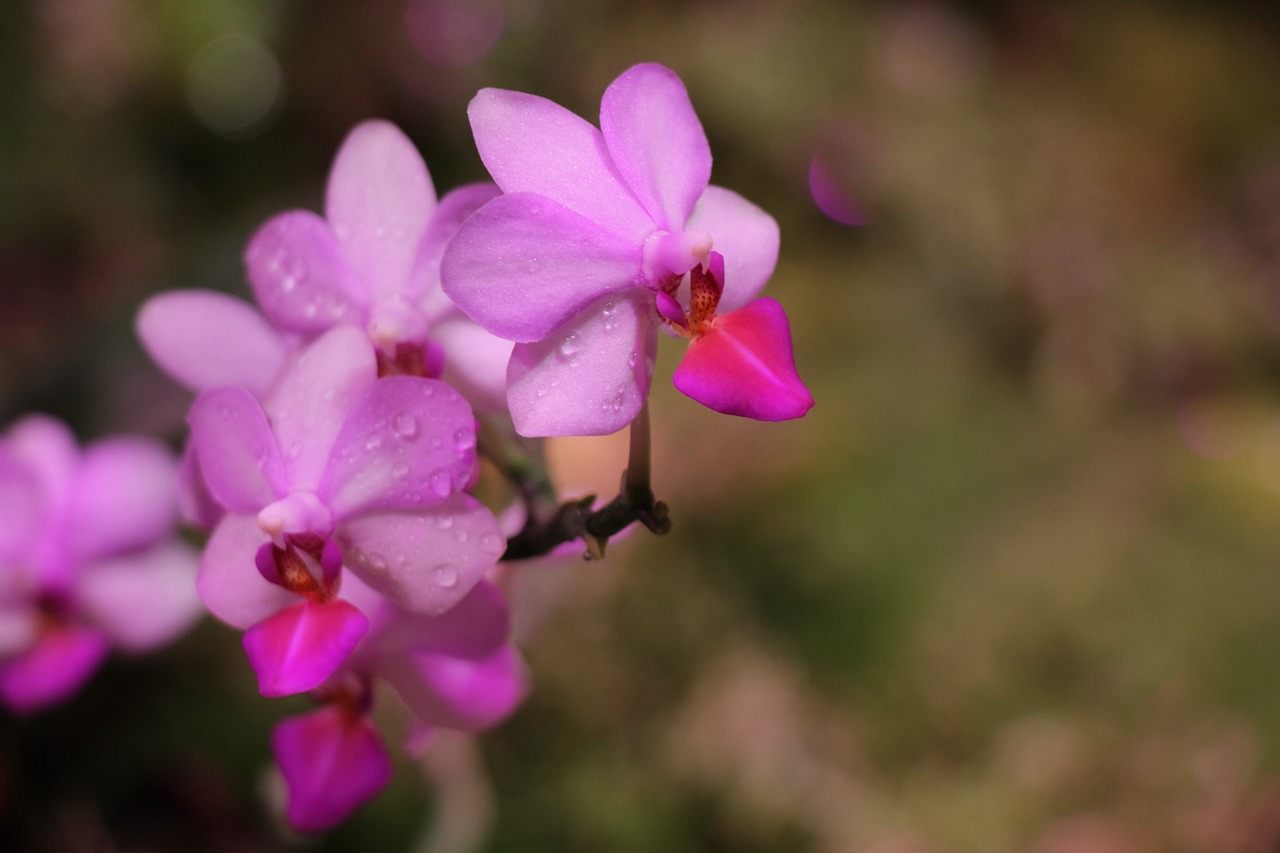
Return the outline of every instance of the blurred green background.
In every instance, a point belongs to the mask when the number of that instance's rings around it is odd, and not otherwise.
[[[307,704],[259,699],[234,633],[210,622],[159,656],[115,660],[74,701],[28,720],[0,716],[0,848],[42,851],[788,851],[1118,853],[1275,851],[1280,844],[1280,97],[1280,10],[1265,2],[657,2],[378,0],[19,0],[0,7],[0,416],[40,409],[68,418],[85,437],[132,429],[180,440],[186,397],[151,369],[131,336],[132,313],[149,292],[206,286],[246,295],[239,254],[256,225],[284,207],[319,208],[329,162],[347,129],[368,116],[393,119],[421,146],[439,191],[485,176],[471,143],[464,107],[481,85],[545,95],[594,120],[604,86],[635,61],[662,61],[683,76],[716,155],[713,179],[766,207],[782,224],[783,251],[769,292],[791,312],[798,365],[818,404],[803,422],[768,425],[714,416],[669,388],[677,347],[664,349],[654,401],[656,487],[677,523],[665,540],[638,531],[603,563],[532,567],[514,578],[534,692],[513,719],[475,744],[445,738],[422,766],[404,760],[391,790],[334,834],[306,841],[283,833],[272,813],[267,739],[272,721]],[[565,485],[611,489],[624,462],[625,442],[582,441],[553,448]],[[825,217],[809,192],[814,160],[866,225],[852,228]]]

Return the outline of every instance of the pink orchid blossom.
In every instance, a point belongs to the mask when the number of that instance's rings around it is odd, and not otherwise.
[[[613,433],[634,419],[648,395],[659,327],[691,339],[689,380],[677,384],[684,393],[718,411],[771,421],[802,416],[813,400],[795,373],[787,318],[772,300],[728,321],[760,291],[775,267],[779,242],[778,224],[767,214],[732,191],[708,185],[712,154],[681,79],[664,66],[643,63],[625,72],[608,87],[602,100],[599,129],[548,99],[511,91],[484,88],[473,100],[468,111],[480,156],[504,195],[487,203],[467,220],[446,249],[441,268],[444,291],[484,329],[516,343],[507,371],[507,400],[518,431],[529,436]],[[685,280],[698,269],[718,284],[695,295],[685,290]]]
[[[500,192],[492,183],[461,186],[438,200],[427,167],[408,137],[386,121],[366,121],[352,130],[339,150],[329,176],[324,218],[305,210],[291,210],[273,217],[253,235],[245,255],[249,279],[262,310],[279,329],[309,338],[345,322],[363,327],[377,348],[380,372],[444,378],[476,405],[489,410],[503,409],[503,375],[512,345],[479,329],[444,296],[439,281],[439,265],[445,246],[465,218]]]
[[[172,537],[177,508],[175,485],[176,462],[165,447],[149,439],[122,436],[103,439],[80,450],[68,428],[52,418],[28,415],[0,438],[0,700],[15,710],[29,713],[67,698],[91,676],[112,646],[131,652],[150,650],[170,641],[197,619],[201,610],[194,586],[196,555]]]
[[[243,641],[264,695],[286,695],[314,689],[337,670],[369,628],[368,616],[342,596],[343,566],[396,603],[418,613],[440,614],[462,600],[505,548],[492,513],[463,491],[475,474],[475,418],[457,391],[440,381],[412,376],[377,377],[377,360],[365,334],[353,326],[338,326],[301,351],[263,405],[243,388],[219,388],[202,393],[191,410],[192,439],[209,493],[227,512],[209,537],[196,585],[205,604],[220,619],[247,630]]]
[[[288,789],[286,816],[296,830],[314,832],[335,826],[384,788],[391,776],[388,754],[370,716],[376,682],[387,681],[416,719],[412,740],[421,744],[436,726],[474,731],[496,724],[514,710],[526,693],[526,678],[518,654],[509,646],[510,620],[506,602],[493,584],[482,580],[453,608],[437,616],[408,612],[352,578],[345,592],[361,611],[370,614],[370,629],[340,669],[312,694],[325,705],[319,710],[281,722],[273,735],[273,749]]]

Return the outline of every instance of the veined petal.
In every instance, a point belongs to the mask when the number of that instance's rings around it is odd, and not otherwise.
[[[430,652],[409,653],[389,660],[378,670],[413,713],[423,721],[433,725],[472,731],[488,728],[509,716],[518,706],[527,691],[527,678],[522,660],[513,647],[506,646],[486,659],[471,661]]]
[[[202,555],[196,580],[196,588],[200,598],[214,616],[234,627],[246,629],[296,601],[297,596],[263,578],[255,566],[255,557],[260,547],[270,539],[259,527],[254,515],[229,515],[224,517],[213,531]]]
[[[286,815],[293,828],[301,832],[316,832],[336,826],[385,787],[393,774],[391,760],[375,728],[367,718],[345,707],[330,705],[309,713],[287,719],[278,724],[272,734],[272,749],[288,788]]]
[[[705,133],[679,77],[667,67],[651,63],[636,65],[610,83],[603,96],[600,115],[601,129],[610,155],[620,174],[660,228],[674,232],[682,231],[695,203],[706,188],[710,177],[712,159]]]
[[[780,238],[778,225],[772,216],[733,191],[712,185],[708,186],[696,205],[685,227],[689,230],[705,230],[712,235],[714,249],[724,257],[725,268],[724,289],[719,307],[722,313],[741,307],[756,297],[772,274],[778,257]]]
[[[135,321],[136,333],[147,353],[168,376],[189,389],[198,391],[225,386],[242,386],[258,396],[265,394],[285,363],[287,347],[279,333],[251,305],[223,293],[201,290],[176,290],[153,296],[144,304]]]
[[[67,546],[79,559],[90,560],[150,545],[169,532],[176,518],[177,502],[176,462],[166,447],[153,439],[120,436],[98,441],[86,448],[75,474],[68,501],[65,533]]]
[[[408,376],[388,376],[373,382],[355,402],[333,447],[331,458],[318,492],[338,519],[375,509],[401,509],[437,504],[466,487],[476,465],[475,417],[460,393],[439,380]]]
[[[491,176],[505,193],[536,193],[567,207],[629,243],[638,244],[656,225],[627,186],[611,160],[601,132],[585,120],[553,102],[538,96],[486,87],[478,93],[467,108],[478,151]]]
[[[437,617],[398,609],[379,631],[376,641],[378,659],[398,656],[412,650],[428,651],[471,660],[479,660],[493,655],[507,642],[510,631],[510,612],[505,599],[493,582],[482,580],[454,606]]]
[[[79,689],[100,666],[108,651],[108,641],[101,632],[75,625],[59,625],[43,631],[35,646],[19,657],[0,663],[0,698],[11,708],[20,713],[30,713],[64,700]]]
[[[346,558],[346,565],[368,585],[407,610],[438,615],[458,603],[495,563],[506,547],[492,512],[467,494],[457,494],[434,507],[409,511],[376,511],[343,521],[335,532]]]
[[[547,338],[536,343],[516,345],[507,372],[509,408],[517,431],[524,436],[604,435],[617,431],[634,419],[648,395],[657,339],[653,295],[645,290],[636,295],[607,296],[597,300]]]
[[[283,493],[285,482],[284,468],[274,436],[261,405],[249,392],[241,388],[221,388],[203,392],[196,400],[187,417],[206,486],[215,499],[231,512],[255,512]]]
[[[641,245],[616,236],[592,221],[543,196],[528,193],[506,194],[484,205],[464,223],[447,248],[440,268],[444,291],[468,315],[487,330],[505,339],[526,342],[539,340],[589,302],[607,293],[640,286]]]
[[[107,633],[115,644],[127,650],[140,651],[160,646],[182,633],[201,616],[203,608],[196,591],[197,554],[189,548],[175,543],[162,544],[136,555],[94,564],[83,569],[78,576],[76,590],[79,603],[93,623]]]
[[[361,611],[346,601],[335,599],[327,602],[300,601],[269,616],[246,631],[243,637],[243,645],[251,665],[258,678],[260,694],[267,697],[289,696],[315,689],[335,673],[368,630],[369,620]]]
[[[315,490],[328,462],[333,445],[355,400],[377,377],[377,365],[372,345],[363,331],[351,326],[339,326],[322,335],[299,353],[283,375],[275,391],[265,404],[272,421],[292,489]]]
[[[428,317],[434,320],[453,309],[453,304],[442,292],[440,284],[440,265],[446,246],[467,218],[486,203],[501,194],[501,190],[494,184],[486,182],[464,185],[449,192],[441,200],[421,241],[409,286],[404,295],[408,300],[421,300],[421,307]]]
[[[338,152],[329,177],[326,196],[326,216],[353,272],[372,296],[391,295],[405,289],[423,235],[436,205],[435,191],[426,166],[415,146],[399,128],[386,121],[365,121],[350,132]]]
[[[813,406],[813,398],[798,376],[794,362],[789,324],[784,310],[775,300],[763,298],[726,315],[718,317],[709,331],[691,343],[683,360],[674,375],[674,385],[684,394],[716,411],[766,421],[778,421],[801,417]]]
[[[354,278],[343,256],[343,250],[326,222],[316,214],[302,209],[278,214],[260,227],[250,240],[245,256],[248,277],[257,300],[266,315],[281,329],[306,335],[318,334],[340,323],[360,323],[363,310],[367,307],[368,294]]]

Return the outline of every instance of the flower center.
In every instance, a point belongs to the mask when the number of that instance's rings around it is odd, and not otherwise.
[[[312,534],[287,535],[283,546],[270,542],[264,544],[255,555],[255,563],[261,575],[267,580],[313,602],[327,602],[337,594],[341,575],[342,556],[340,548],[331,540]]]
[[[687,309],[679,303],[677,296],[683,275],[669,275],[663,279],[655,298],[657,311],[663,322],[676,333],[691,340],[701,337],[710,329],[715,320],[724,285],[724,258],[717,252],[710,252],[707,263],[694,266],[689,272],[689,296]]]

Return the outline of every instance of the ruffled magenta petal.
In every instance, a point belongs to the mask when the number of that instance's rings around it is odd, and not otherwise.
[[[139,437],[113,437],[96,442],[85,449],[75,474],[66,511],[66,543],[76,556],[85,561],[147,546],[170,531],[177,516],[177,464],[169,450],[159,442]]]
[[[634,419],[648,395],[656,346],[656,319],[651,292],[642,291],[634,297],[607,296],[592,303],[574,319],[540,342],[515,346],[507,372],[509,408],[518,433],[527,436],[603,435],[618,431]]]
[[[696,204],[686,226],[688,230],[705,230],[713,236],[713,248],[723,256],[725,265],[724,290],[719,307],[720,313],[726,313],[744,305],[756,297],[773,273],[779,252],[780,236],[777,222],[766,212],[736,193],[714,185],[708,187]]]
[[[731,313],[718,317],[709,332],[692,342],[673,378],[676,388],[691,398],[719,412],[767,421],[778,421],[802,417],[813,405],[813,398],[798,376],[795,368],[789,323],[783,308],[775,300],[763,298]]]
[[[340,148],[330,173],[326,196],[326,219],[343,249],[350,268],[371,297],[401,292],[408,282],[421,240],[436,206],[436,195],[427,167],[417,149],[399,128],[386,121],[365,121],[350,132]]]
[[[481,730],[494,725],[507,717],[517,708],[527,692],[527,678],[524,665],[514,648],[506,646],[490,657],[475,662],[440,654],[425,652],[410,653],[389,661],[379,671],[415,715],[430,725],[467,730]]]
[[[154,361],[170,378],[195,392],[225,386],[244,387],[256,395],[265,394],[283,366],[288,351],[285,341],[257,310],[244,301],[216,291],[194,290],[176,290],[153,296],[144,304],[135,321],[135,330],[143,346]]]
[[[340,598],[325,602],[301,601],[274,614],[247,630],[243,636],[243,645],[251,665],[258,678],[260,693],[267,697],[287,696],[315,689],[335,673],[368,630],[369,620],[360,610]]]
[[[62,701],[77,691],[100,666],[108,651],[109,645],[106,637],[99,631],[73,625],[61,625],[46,629],[32,648],[24,654],[0,664],[0,697],[8,707],[20,713],[30,713]]]
[[[231,512],[255,512],[282,494],[286,483],[283,465],[272,429],[260,404],[249,392],[241,388],[221,388],[203,392],[195,401],[188,415],[194,447],[199,458],[205,484],[215,499]]]
[[[247,273],[256,298],[264,313],[281,329],[306,335],[314,335],[340,323],[361,323],[368,296],[354,280],[343,255],[343,250],[325,220],[310,211],[296,210],[277,215],[261,226],[251,239],[245,254]]]
[[[640,64],[629,69],[610,84],[603,96],[600,115],[601,129],[612,159],[627,184],[660,228],[673,232],[683,230],[690,213],[709,181],[712,159],[705,133],[679,77],[668,68],[655,64]]]
[[[368,585],[407,610],[438,615],[458,603],[492,567],[505,549],[505,540],[499,532],[496,519],[488,509],[467,494],[457,494],[432,508],[408,511],[377,511],[343,521],[335,534],[342,546],[348,569],[358,574]]]
[[[401,509],[436,504],[462,489],[472,477],[476,463],[475,418],[469,406],[457,391],[439,380],[408,376],[389,376],[372,383],[356,401],[336,441],[319,492],[337,519],[374,509]]]
[[[386,787],[392,776],[392,762],[377,732],[369,720],[349,709],[338,706],[327,706],[310,713],[285,720],[277,725],[272,736],[272,749],[288,788],[286,816],[293,829],[303,832],[317,832],[337,825]]]
[[[433,616],[396,609],[378,632],[375,644],[378,658],[394,657],[409,651],[428,651],[471,660],[486,658],[496,653],[508,641],[510,630],[510,612],[504,596],[492,582],[483,579],[454,606],[438,616]]]
[[[529,94],[489,88],[478,92],[468,109],[477,149],[489,173],[505,193],[536,193],[570,209],[627,242],[637,245],[656,225],[627,186],[611,160],[600,131],[580,117],[549,100]]]
[[[446,250],[441,269],[444,291],[461,309],[484,328],[504,339],[529,342],[539,340],[591,301],[607,293],[640,286],[641,251],[639,245],[615,236],[590,220],[542,196],[523,193],[496,198],[467,219]]]
[[[297,600],[295,595],[263,578],[256,567],[255,556],[268,537],[259,527],[254,515],[228,515],[221,520],[211,535],[202,555],[196,580],[196,588],[200,598],[215,617],[237,628],[248,628]]]
[[[352,326],[339,326],[324,334],[298,353],[265,405],[277,437],[291,489],[314,491],[328,463],[332,447],[354,402],[377,378],[377,364],[372,344],[362,331]]]
[[[108,634],[115,645],[130,651],[141,651],[160,646],[175,638],[192,625],[204,611],[196,590],[197,554],[188,547],[174,543],[166,543],[127,557],[93,564],[83,569],[77,577],[76,592],[80,604],[89,620]]]

